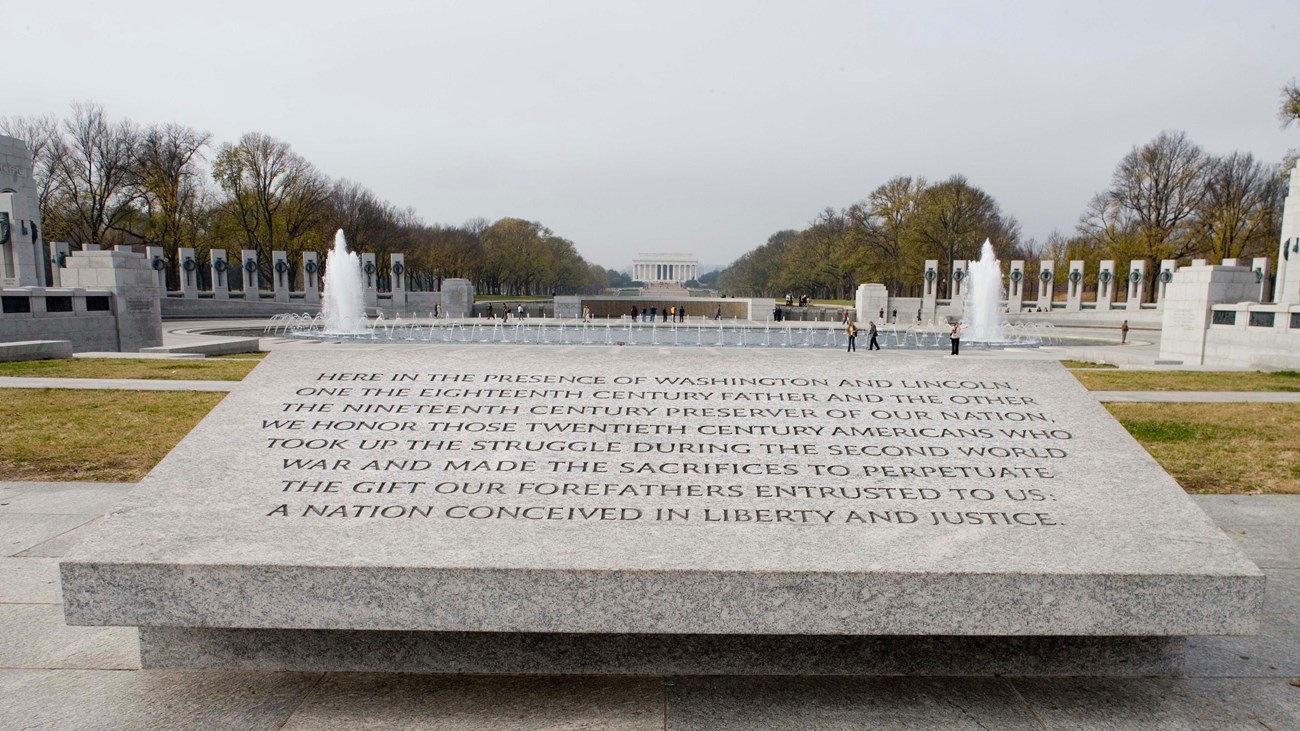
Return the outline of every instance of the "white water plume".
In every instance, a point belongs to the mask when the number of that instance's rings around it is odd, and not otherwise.
[[[343,229],[336,231],[333,249],[327,254],[325,274],[323,281],[322,306],[325,334],[360,334],[365,332],[365,324],[363,290],[363,278],[360,259],[356,253],[348,251]]]
[[[1002,326],[1003,320],[1001,312],[1002,276],[999,262],[996,258],[990,241],[986,239],[982,246],[979,260],[971,263],[968,277],[963,338],[978,342],[1000,342],[1006,340]]]

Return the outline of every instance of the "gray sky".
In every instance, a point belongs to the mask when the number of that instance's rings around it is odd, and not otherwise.
[[[782,228],[802,228],[825,206],[845,207],[901,173],[938,179],[960,172],[989,193],[1040,242],[1053,229],[1070,232],[1091,195],[1106,186],[1119,158],[1165,129],[1182,129],[1210,152],[1248,151],[1271,163],[1300,143],[1300,129],[1280,130],[1276,116],[1280,87],[1300,73],[1300,1],[1062,3],[674,2],[223,2],[217,3],[0,0],[0,48],[6,68],[0,114],[66,114],[71,100],[98,100],[110,114],[144,123],[174,121],[209,130],[222,142],[259,130],[287,141],[329,176],[357,180],[397,206],[412,206],[429,223],[512,216],[541,221],[598,264],[622,270],[641,251],[691,251],[705,264],[727,264]]]

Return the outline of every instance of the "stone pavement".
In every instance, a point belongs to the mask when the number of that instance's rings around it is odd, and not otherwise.
[[[1300,649],[1300,496],[1196,496],[1196,501],[1268,575],[1264,629],[1258,637],[1190,639],[1184,677],[1152,679],[1061,678],[544,677],[140,670],[134,629],[107,627],[69,627],[63,624],[57,561],[88,525],[113,507],[131,485],[85,483],[0,483],[0,729],[567,729],[1052,729],[1088,730],[1155,729],[1282,731],[1300,728]]]
[[[199,391],[228,392],[238,385],[238,381],[192,380],[70,378],[52,377],[0,377],[0,388],[55,388],[105,390],[185,391]]]

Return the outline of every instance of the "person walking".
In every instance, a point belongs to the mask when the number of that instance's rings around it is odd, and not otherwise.
[[[878,330],[874,321],[870,321],[868,330],[869,340],[868,350],[881,350],[877,340]]]
[[[951,355],[955,356],[959,355],[960,327],[960,322],[953,322],[950,327]]]
[[[856,343],[857,329],[855,323],[849,321],[846,326],[847,343],[847,352],[856,352]]]
[[[1122,344],[1126,343],[1127,334],[1129,330],[1129,325],[1127,320],[1123,320],[1121,327],[1121,342]]]
[[[631,309],[631,320],[635,323],[638,319],[640,312],[639,308],[634,304]]]

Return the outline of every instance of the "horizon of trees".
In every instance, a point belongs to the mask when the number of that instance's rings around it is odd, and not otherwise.
[[[426,224],[413,208],[397,208],[354,180],[329,178],[288,143],[261,132],[248,132],[234,142],[217,142],[210,133],[176,123],[138,124],[128,119],[111,119],[97,103],[72,102],[70,115],[0,117],[0,132],[21,139],[32,153],[44,241],[65,241],[80,249],[83,244],[160,246],[172,272],[176,272],[180,248],[194,248],[199,261],[206,261],[212,249],[224,250],[237,262],[240,249],[257,250],[263,281],[271,281],[271,250],[288,251],[292,276],[299,276],[302,252],[315,251],[324,259],[337,229],[343,228],[351,249],[379,254],[404,253],[408,287],[435,290],[444,278],[461,277],[474,281],[477,292],[504,294],[569,294],[599,291],[607,286],[611,272],[584,259],[571,242],[539,223],[510,217],[491,222],[477,217],[460,225]]]
[[[338,227],[344,229],[352,250],[405,254],[408,287],[435,290],[446,277],[465,277],[484,293],[518,294],[581,293],[634,284],[626,274],[587,262],[571,242],[537,222],[507,217],[494,222],[475,217],[460,225],[426,224],[413,208],[398,208],[356,181],[329,178],[284,142],[261,132],[248,132],[235,142],[216,142],[210,133],[175,123],[140,125],[128,119],[111,120],[98,103],[72,102],[70,116],[0,117],[0,131],[23,140],[31,151],[46,242],[159,245],[175,273],[180,248],[193,248],[202,262],[212,249],[223,249],[237,261],[240,248],[258,250],[263,282],[271,279],[271,250],[287,250],[292,274],[300,277],[301,252],[315,251],[324,256]],[[802,230],[782,230],[720,271],[700,277],[700,283],[734,295],[782,296],[794,292],[822,298],[851,298],[859,282],[883,282],[895,296],[915,295],[922,289],[924,260],[938,259],[940,295],[945,296],[954,260],[974,259],[986,237],[1000,260],[1050,258],[1062,272],[1070,260],[1086,261],[1086,284],[1095,287],[1099,260],[1145,260],[1153,274],[1162,259],[1269,256],[1279,233],[1288,164],[1296,159],[1292,150],[1280,165],[1257,160],[1249,153],[1210,154],[1179,131],[1165,131],[1120,159],[1109,184],[1089,201],[1070,235],[1054,230],[1044,242],[1022,239],[1020,224],[989,194],[959,174],[937,182],[909,176],[895,176],[846,209],[825,208]],[[1283,87],[1278,116],[1284,128],[1300,120],[1300,89],[1294,81]]]
[[[940,296],[945,296],[953,261],[976,258],[986,237],[1004,266],[1012,259],[1052,259],[1057,271],[1064,271],[1072,259],[1086,262],[1085,285],[1095,287],[1100,260],[1113,259],[1123,268],[1129,260],[1146,260],[1148,272],[1154,273],[1163,259],[1270,257],[1278,242],[1285,191],[1286,163],[1270,164],[1238,151],[1222,155],[1208,153],[1180,131],[1164,131],[1145,145],[1136,146],[1117,163],[1109,186],[1092,197],[1069,236],[1053,231],[1045,242],[1022,240],[1017,219],[1003,212],[995,199],[959,174],[937,183],[906,176],[892,178],[846,209],[825,208],[805,229],[777,231],[762,245],[741,256],[718,276],[719,286],[729,294],[782,297],[789,292],[830,299],[852,299],[858,282],[883,282],[893,296],[916,296],[922,289],[924,259],[938,260]],[[1285,125],[1300,119],[1300,91],[1288,86],[1280,114]]]

